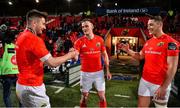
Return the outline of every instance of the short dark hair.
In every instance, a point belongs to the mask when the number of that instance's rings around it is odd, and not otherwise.
[[[163,20],[161,16],[160,15],[156,16],[154,16],[149,14],[145,14],[149,17],[149,19],[161,22],[163,22]]]
[[[31,19],[29,18],[38,17],[39,18],[44,17],[46,19],[48,15],[47,12],[42,12],[35,9],[31,9],[33,10],[28,11],[26,15],[26,19],[27,21]]]
[[[150,17],[150,19],[161,22],[163,22],[162,17],[160,16],[152,16],[154,17]]]
[[[86,18],[82,20],[81,23],[82,24],[84,22],[88,21],[92,23],[93,24],[91,19],[87,18]]]

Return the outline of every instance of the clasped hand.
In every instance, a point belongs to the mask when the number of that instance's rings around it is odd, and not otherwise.
[[[79,53],[76,49],[72,48],[70,48],[69,53],[70,53],[73,60],[76,61],[78,60],[78,57]]]

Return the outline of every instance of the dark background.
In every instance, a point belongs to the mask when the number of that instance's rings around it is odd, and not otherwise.
[[[116,7],[121,8],[135,8],[154,7],[159,7],[163,10],[167,11],[170,9],[175,10],[179,10],[180,0],[71,0],[70,4],[69,2],[68,4],[67,0],[38,0],[41,2],[37,3],[36,4],[35,0],[11,0],[13,3],[13,5],[8,5],[8,0],[0,0],[0,16],[18,16],[25,15],[27,11],[34,8],[43,11],[47,11],[49,14],[54,15],[58,15],[64,12],[70,12],[71,14],[75,14],[89,10],[93,12],[96,8],[97,7],[97,3],[99,3],[101,4],[103,8],[112,8]],[[114,6],[115,1],[116,2],[118,3],[118,6]]]

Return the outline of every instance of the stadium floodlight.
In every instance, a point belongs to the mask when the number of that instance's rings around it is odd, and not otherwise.
[[[39,4],[39,0],[35,0],[37,4],[38,2]]]
[[[10,0],[8,2],[9,5],[13,5],[12,1]]]
[[[115,5],[116,6],[119,4],[116,2]]]
[[[68,0],[66,1],[71,2],[73,0]]]
[[[101,4],[99,3],[98,2],[97,7],[101,7]]]

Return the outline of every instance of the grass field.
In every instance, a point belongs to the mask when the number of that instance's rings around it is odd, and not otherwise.
[[[120,106],[129,107],[136,106],[137,100],[136,94],[137,86],[137,81],[132,81],[134,82],[129,83],[129,81],[108,81],[106,84],[106,95],[109,108],[110,107],[116,107]],[[50,97],[52,106],[55,107],[61,106],[62,107],[72,107],[79,106],[80,95],[79,86],[79,85],[75,87],[66,88],[62,91],[60,93],[56,94],[50,90],[50,88],[47,89],[48,93]],[[91,107],[98,107],[98,98],[96,93],[90,93],[89,99],[88,102],[88,106]],[[118,95],[122,97],[115,96],[113,95]],[[126,96],[128,97],[125,97]]]
[[[106,94],[108,105],[108,107],[137,107],[137,88],[138,82],[137,80],[133,81],[124,81],[116,80],[106,81]],[[53,84],[55,86],[60,88],[56,88],[52,87],[52,84],[50,85],[46,85],[47,91],[47,93],[50,98],[51,106],[54,107],[79,107],[80,93],[79,89],[80,89],[79,85],[78,85],[74,87],[65,87],[62,91],[58,92],[58,90],[65,86],[61,86],[58,84]],[[98,98],[96,94],[97,93],[90,93],[89,99],[88,102],[88,107],[98,107]],[[171,96],[169,102],[169,106],[173,107],[177,107],[180,106],[179,99],[178,101],[175,97]],[[12,91],[13,91],[11,97],[12,95],[12,101],[14,106],[17,107],[18,107],[18,103],[17,99],[15,95],[15,89],[13,86]],[[0,89],[1,94],[0,95],[0,107],[4,107],[4,105],[2,99],[2,89]]]
[[[137,90],[139,77],[137,77],[132,80],[128,81],[118,80],[114,80],[106,81],[106,96],[108,104],[108,107],[137,107]],[[50,99],[51,105],[53,107],[78,107],[81,94],[80,92],[80,88],[79,84],[74,87],[66,87],[65,84],[54,83],[52,82],[53,78],[52,74],[50,73],[46,73],[45,76],[45,81],[47,93]],[[139,76],[138,68],[137,64],[139,64],[133,60],[127,57],[124,57],[119,60],[113,59],[115,60],[111,60],[111,64],[110,69],[113,74],[126,74],[134,76]],[[90,94],[88,102],[88,107],[98,107],[98,97],[95,92],[91,93]],[[180,100],[177,99],[171,95],[169,101],[168,106],[171,107],[179,107],[180,105]],[[15,87],[12,88],[12,93],[11,98],[12,96],[12,102],[14,106],[14,107],[18,107],[18,101],[15,95]],[[0,107],[4,107],[4,104],[2,98],[2,87],[0,83]]]
[[[107,81],[106,86],[106,95],[109,108],[110,107],[116,107],[120,106],[127,107],[137,106],[137,99],[136,95],[137,85],[137,81],[117,81],[113,80],[115,81]],[[57,93],[56,93],[62,86],[61,86],[57,84],[56,85],[57,88],[52,87],[52,85],[46,85],[47,91],[48,96],[50,97],[51,105],[53,107],[72,107],[79,106],[80,94],[80,89],[79,85],[78,85],[74,87],[66,87],[61,91]],[[97,93],[90,93],[88,104],[89,107],[98,107],[98,96],[95,94]],[[15,96],[15,89],[13,86],[12,91],[12,99],[14,106],[18,106],[18,104],[17,100]],[[2,98],[0,100],[0,107],[4,107],[2,100]],[[0,91],[2,94],[2,88]],[[2,95],[0,96],[2,97]],[[115,96],[116,95],[118,96]]]

